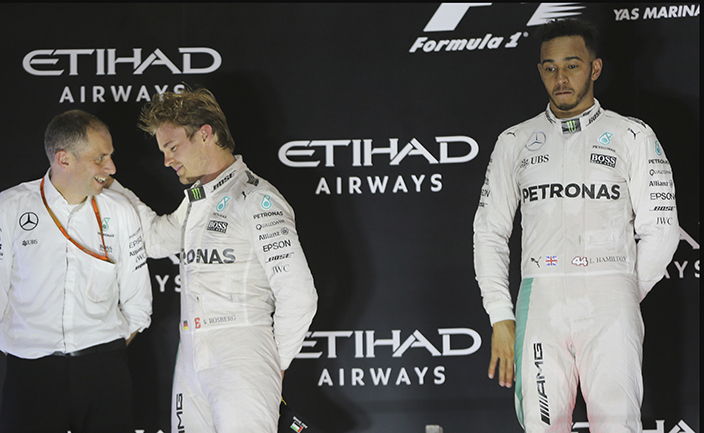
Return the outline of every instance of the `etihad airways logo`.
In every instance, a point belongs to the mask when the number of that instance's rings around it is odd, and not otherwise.
[[[132,75],[141,75],[149,68],[155,66],[163,66],[173,74],[207,74],[215,71],[222,65],[222,57],[215,49],[204,47],[182,47],[177,49],[180,56],[176,62],[158,48],[144,57],[142,48],[133,48],[131,55],[125,55],[122,51],[119,56],[116,48],[59,49],[37,49],[26,54],[22,62],[24,70],[31,75],[40,76],[59,76],[65,74],[68,70],[68,76],[75,76],[87,72],[97,75],[117,75],[118,71],[131,70]]]
[[[490,33],[475,35],[469,38],[461,38],[434,40],[426,36],[417,37],[409,50],[410,53],[422,52],[459,51],[471,51],[488,49],[509,48],[517,47],[520,39],[528,36],[527,32],[521,30],[506,36],[496,35]],[[448,32],[455,31],[459,24],[469,12],[471,8],[485,8],[493,5],[493,3],[442,3],[423,30],[427,33],[434,32]],[[541,25],[553,19],[564,18],[581,14],[579,10],[585,8],[577,3],[540,3],[526,23],[526,27]],[[502,7],[524,8],[524,4],[514,4],[506,5]],[[535,7],[528,3],[527,7]]]
[[[325,167],[335,167],[337,157],[339,162],[340,154],[346,154],[346,160],[351,161],[351,167],[374,166],[373,155],[388,155],[388,166],[398,166],[407,156],[419,156],[427,160],[429,164],[463,163],[473,159],[479,154],[479,144],[473,139],[466,136],[444,136],[435,138],[439,149],[439,157],[435,157],[419,140],[413,138],[399,150],[399,138],[389,138],[389,147],[374,147],[372,139],[313,140],[298,140],[285,143],[279,150],[278,155],[281,162],[289,167],[302,168],[318,167],[323,160]],[[450,143],[453,143],[453,151],[454,155],[450,157]],[[316,149],[324,150],[316,155]]]
[[[355,167],[369,167],[383,165],[394,167],[398,166],[409,157],[409,164],[435,165],[465,163],[475,158],[479,153],[479,144],[473,139],[467,136],[437,136],[434,145],[425,145],[415,138],[411,138],[405,145],[400,146],[398,138],[388,138],[388,146],[375,146],[372,139],[304,140],[290,141],[281,146],[278,153],[279,159],[284,165],[295,168],[337,167],[341,165]],[[442,191],[442,173],[433,173],[429,175],[416,173],[405,177],[400,173],[394,177],[386,173],[382,175],[369,174],[365,177],[351,176],[345,179],[341,177],[321,177],[315,189],[315,194],[382,194],[389,192],[393,194],[414,192],[421,193],[426,191],[437,192]]]
[[[465,328],[437,328],[437,336],[427,337],[417,329],[406,336],[402,336],[402,331],[397,329],[379,336],[374,330],[360,330],[318,331],[308,333],[303,343],[303,350],[295,358],[320,359],[323,366],[316,386],[337,387],[351,386],[356,387],[370,387],[403,386],[432,384],[441,387],[446,381],[446,375],[456,376],[457,372],[448,370],[445,365],[436,365],[446,357],[469,356],[478,351],[482,343],[481,335],[473,329]],[[431,357],[412,355],[408,358],[424,363],[413,365],[402,360],[407,351],[418,351]],[[339,361],[331,363],[326,361],[340,357]],[[364,362],[374,358],[372,363]]]

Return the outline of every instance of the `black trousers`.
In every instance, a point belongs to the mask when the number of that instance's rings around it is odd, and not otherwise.
[[[134,433],[132,386],[124,346],[120,349],[75,356],[49,356],[37,359],[23,359],[8,354],[6,376],[0,413],[0,433],[66,433],[69,429],[73,433]]]

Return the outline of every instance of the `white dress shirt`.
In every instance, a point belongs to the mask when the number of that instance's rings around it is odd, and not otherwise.
[[[96,197],[104,233],[105,248],[112,263],[92,257],[69,241],[61,232],[46,209],[40,193],[40,179],[21,184],[0,193],[0,350],[21,358],[34,359],[58,352],[72,352],[121,338],[128,338],[133,332],[145,329],[150,323],[152,293],[143,242],[143,234],[137,215],[127,200],[120,194],[107,190]],[[103,245],[97,220],[89,196],[82,204],[71,206],[53,185],[48,172],[44,177],[44,190],[47,203],[58,220],[72,238],[86,249],[103,255]]]

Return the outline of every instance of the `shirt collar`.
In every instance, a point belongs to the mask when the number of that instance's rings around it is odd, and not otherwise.
[[[200,180],[196,181],[191,187],[186,189],[184,192],[186,196],[191,202],[200,200],[211,194],[218,189],[235,178],[238,171],[244,164],[240,155],[236,155],[236,160],[213,180],[205,184],[201,184]]]
[[[47,171],[44,177],[44,194],[48,204],[50,207],[61,206],[65,208],[68,208],[68,203],[61,193],[57,189],[52,182],[50,178],[51,168],[47,170]]]
[[[567,135],[584,130],[592,123],[600,117],[603,111],[598,100],[594,99],[594,104],[588,109],[577,116],[567,119],[560,119],[556,117],[550,108],[549,103],[545,113],[549,122],[553,124],[556,129],[566,135]]]

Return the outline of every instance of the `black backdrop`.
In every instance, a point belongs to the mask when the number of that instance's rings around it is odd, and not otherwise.
[[[448,432],[520,432],[513,410],[512,393],[486,378],[491,330],[482,305],[472,266],[472,222],[486,165],[497,135],[505,128],[538,114],[548,102],[537,73],[538,43],[531,37],[537,22],[569,13],[594,21],[602,29],[604,70],[596,85],[596,96],[605,108],[646,121],[657,133],[674,168],[682,238],[667,276],[641,304],[646,325],[643,418],[645,432],[699,432],[699,4],[576,4],[563,9],[554,4],[317,4],[158,4],[0,4],[0,74],[3,91],[0,190],[42,176],[48,167],[42,148],[43,130],[54,114],[77,107],[95,114],[110,125],[116,150],[117,178],[160,213],[175,210],[184,189],[163,162],[155,143],[135,127],[140,107],[158,90],[172,90],[181,83],[211,88],[226,113],[238,149],[251,169],[278,186],[297,212],[297,224],[320,295],[319,310],[302,353],[285,375],[284,395],[305,421],[325,432],[421,432],[426,424],[438,424]],[[171,259],[149,260],[154,296],[153,323],[128,349],[135,387],[139,428],[148,433],[168,431],[171,377],[178,334],[178,268]],[[573,432],[587,432],[584,406],[578,403]],[[513,236],[512,281],[518,287],[518,237]]]

